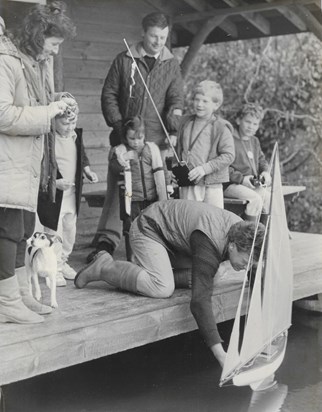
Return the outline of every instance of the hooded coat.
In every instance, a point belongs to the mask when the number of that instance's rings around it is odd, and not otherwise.
[[[51,124],[48,104],[54,99],[54,91],[52,59],[39,62],[18,50],[6,36],[0,36],[0,166],[0,207],[24,209],[32,212],[36,211],[38,191],[40,182],[41,162],[43,156],[44,134],[49,133]]]

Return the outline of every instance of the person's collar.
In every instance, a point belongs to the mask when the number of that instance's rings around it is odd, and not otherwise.
[[[146,57],[145,56],[157,59],[160,55],[161,52],[157,53],[158,54],[152,55],[148,54],[145,50],[143,46],[142,49],[142,57]]]
[[[143,42],[140,42],[136,44],[130,46],[130,50],[134,58],[143,58],[143,51],[145,51],[143,47]],[[159,60],[163,61],[171,59],[175,57],[173,55],[166,46],[164,46],[159,55]],[[127,51],[126,55],[130,56],[130,55],[129,51]]]
[[[245,136],[242,138],[240,134],[238,129],[236,128],[234,128],[233,134],[234,138],[236,138],[240,140],[247,140],[247,141],[251,139],[247,136]]]
[[[77,135],[75,131],[74,131],[67,136],[64,136],[59,133],[56,130],[56,134],[58,137],[59,138],[63,139],[72,138],[74,142],[76,141],[77,137]]]

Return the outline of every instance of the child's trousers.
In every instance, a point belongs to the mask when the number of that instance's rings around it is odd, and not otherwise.
[[[248,201],[245,211],[246,215],[250,216],[255,217],[262,213],[268,213],[269,209],[270,199],[270,191],[265,187],[260,186],[259,188],[252,189],[240,184],[232,184],[227,187],[224,193],[225,196],[229,198],[235,198]]]
[[[204,202],[223,209],[224,207],[224,200],[222,184],[214,184],[210,186],[200,185],[184,187],[180,187],[180,198],[182,199],[200,201]]]

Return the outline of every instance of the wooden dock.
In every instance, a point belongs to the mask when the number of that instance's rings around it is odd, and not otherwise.
[[[170,299],[152,299],[105,288],[99,289],[92,286],[82,290],[75,289],[72,282],[68,282],[68,287],[58,289],[58,298],[59,308],[47,316],[44,324],[32,325],[0,324],[0,386],[98,358],[194,330],[197,326],[189,310],[190,290],[177,290]],[[291,241],[294,269],[294,300],[322,292],[322,235],[299,233],[293,233]],[[234,317],[241,285],[240,275],[223,272],[214,289],[213,303],[218,323]],[[72,257],[72,265],[77,268],[83,266],[88,249],[77,249]],[[43,303],[49,303],[49,294],[47,288],[42,284],[44,294]]]

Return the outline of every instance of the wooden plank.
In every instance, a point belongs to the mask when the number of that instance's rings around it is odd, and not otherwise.
[[[74,92],[74,96],[78,103],[80,108],[80,112],[83,114],[87,114],[90,113],[94,114],[98,114],[102,112],[101,107],[101,89],[97,95],[78,95],[78,94]]]
[[[79,117],[78,126],[78,127],[83,128],[84,131],[91,131],[91,132],[95,131],[104,132],[108,133],[108,129],[106,125],[105,120],[102,114],[100,113],[96,114],[90,113],[88,114],[80,113]],[[70,89],[69,89],[72,94],[73,94],[72,90]]]
[[[113,20],[110,16],[108,20],[108,25],[104,19],[104,22],[95,21],[97,22],[90,22],[88,19],[82,22],[81,29],[82,30],[78,30],[76,39],[79,41],[91,42],[114,43],[119,43],[120,39],[120,33],[122,32],[124,37],[125,36],[131,39],[139,39],[141,36],[141,21],[139,20],[136,25],[134,21],[129,24],[123,23],[121,15],[122,11],[123,10],[119,9],[119,14],[118,19]],[[120,26],[122,26],[122,31],[120,31]]]
[[[64,72],[65,78],[100,79],[105,79],[114,56],[107,60],[102,61],[90,60],[86,60],[78,61],[80,60],[64,57]]]
[[[102,289],[94,286],[81,290],[74,288],[71,281],[66,288],[57,288],[59,308],[47,316],[44,324],[32,325],[0,324],[0,365],[0,385],[2,385],[94,359],[196,329],[196,325],[189,308],[190,298],[190,291],[178,289],[170,299],[153,299],[117,291],[106,287]],[[322,270],[322,235],[294,233],[291,244],[295,275],[294,280],[294,300],[306,293],[317,293],[322,291],[322,283],[315,273]],[[241,285],[241,277],[232,274],[229,276],[223,275],[217,283],[214,293],[213,304],[218,322],[234,317]],[[49,291],[41,284],[44,293],[43,300],[46,304],[49,300]],[[84,263],[78,259],[74,267],[81,267]]]
[[[251,13],[261,12],[274,9],[285,6],[301,5],[305,5],[314,3],[314,0],[277,0],[270,4],[265,2],[259,3],[249,4],[237,7],[231,8],[227,8],[215,9],[211,11],[206,11],[194,13],[179,15],[174,18],[174,23],[178,23],[190,21],[201,20],[207,19],[216,16],[222,16],[226,17],[231,16],[238,14]]]
[[[102,207],[103,205],[105,195],[105,191],[97,191],[95,190],[90,193],[86,193],[84,196],[90,207]],[[283,186],[283,192],[284,196],[291,196],[301,191],[305,190],[305,186]],[[230,211],[229,206],[245,206],[247,203],[247,201],[239,199],[233,198],[224,198],[225,207]]]
[[[87,131],[83,131],[83,137],[84,143],[86,148],[93,148],[104,147],[109,148],[109,141],[110,127],[109,129],[108,127],[106,131],[91,131],[93,130]]]
[[[318,234],[313,234],[293,232],[291,241],[293,261],[294,277],[294,293],[293,300],[296,300],[305,297],[320,293],[322,292],[321,260],[322,256],[322,236]]]
[[[94,97],[100,96],[104,83],[104,78],[97,79],[99,78],[87,78],[89,79],[81,78],[77,78],[65,77],[65,89],[69,91],[74,95],[83,96],[81,95],[90,96],[96,96]]]
[[[63,57],[71,58],[81,60],[95,60],[108,62],[115,57],[119,53],[123,50],[125,50],[125,47],[123,47],[123,39],[124,35],[120,35],[119,42],[114,44],[80,41],[75,40],[72,42],[66,42],[63,47],[62,50]],[[133,39],[129,39],[130,43]]]

